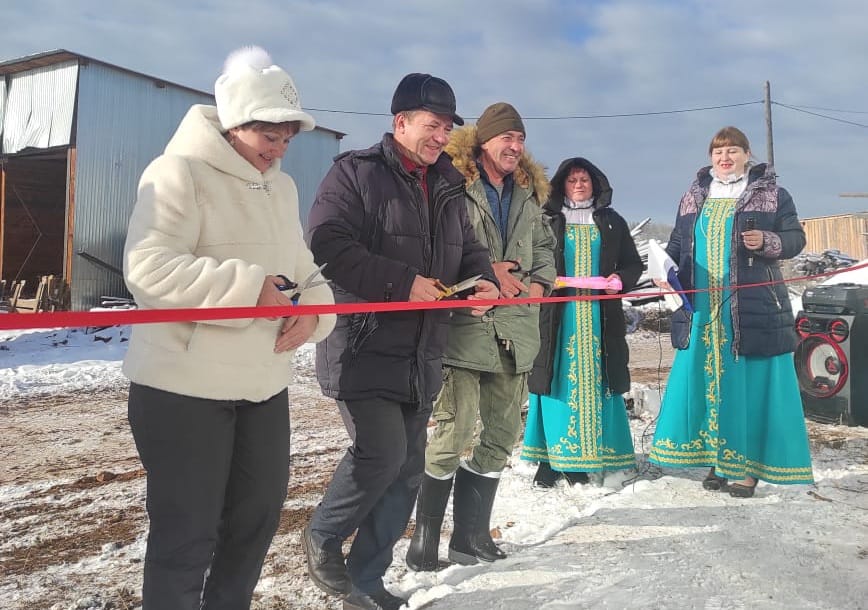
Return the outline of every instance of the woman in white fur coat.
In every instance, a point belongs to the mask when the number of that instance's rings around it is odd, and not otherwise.
[[[335,315],[259,318],[136,325],[122,369],[131,382],[127,415],[147,477],[147,507],[150,525],[144,570],[143,609],[247,609],[285,500],[289,473],[289,419],[287,391],[295,348],[324,339],[334,326]],[[123,257],[126,284],[140,308],[291,306],[286,281],[300,282],[317,269],[303,238],[294,179],[280,170],[280,161],[294,135],[314,128],[314,119],[302,110],[293,80],[261,49],[253,47],[233,52],[215,86],[216,106],[193,105],[162,154],[142,174]],[[301,292],[299,304],[334,303],[330,288],[325,283]]]

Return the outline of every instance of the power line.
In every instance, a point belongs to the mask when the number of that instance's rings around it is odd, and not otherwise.
[[[310,111],[331,113],[342,114],[359,115],[370,116],[392,116],[392,113],[375,113],[371,112],[351,111],[342,110],[324,109],[307,107],[303,110]]]
[[[629,113],[607,114],[579,115],[547,116],[534,116],[522,117],[523,120],[567,120],[584,119],[615,118],[664,115],[705,111],[760,104],[763,103],[762,100],[730,104],[680,109]],[[308,111],[369,116],[382,116],[387,117],[392,116],[391,113],[378,113],[317,108],[304,108]],[[472,120],[478,119],[478,117],[465,117]]]
[[[802,105],[798,105],[794,104],[790,106],[794,107],[792,108],[815,110],[819,110],[831,112],[847,113],[852,114],[868,114],[868,111],[838,109],[825,107]]]
[[[763,100],[721,105],[660,111],[654,111],[630,113],[608,114],[560,116],[521,117],[525,120],[557,120],[580,119],[613,118],[662,115],[704,111],[752,105],[761,104]]]
[[[772,101],[771,103],[791,110],[834,121],[864,128],[868,128],[868,125],[855,122],[810,111],[797,107],[778,102]]]
[[[763,104],[763,100],[736,103],[657,111],[650,111],[626,113],[575,115],[537,116],[521,117],[526,121],[535,120],[544,121],[567,120],[576,120],[656,116],[699,112]],[[770,103],[784,108],[833,121],[868,129],[868,125],[811,111],[809,108],[820,109],[832,112],[864,113],[861,111],[851,111],[819,107],[791,105],[772,100]],[[306,108],[307,111],[349,115],[391,117],[391,113],[381,113],[321,108]],[[471,120],[476,120],[480,117],[465,117]],[[868,110],[863,112],[868,115]]]

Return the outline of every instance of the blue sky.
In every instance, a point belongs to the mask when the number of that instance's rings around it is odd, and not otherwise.
[[[771,82],[775,161],[780,183],[791,192],[802,217],[868,210],[868,198],[842,198],[844,192],[868,192],[865,156],[868,140],[868,35],[868,4],[861,0],[829,0],[821,4],[788,1],[622,0],[597,1],[515,0],[422,3],[388,0],[342,2],[267,0],[196,2],[98,2],[91,0],[33,0],[4,3],[0,10],[0,60],[61,48],[209,92],[228,52],[245,44],[260,44],[294,77],[303,101],[321,125],[347,133],[341,149],[367,147],[389,129],[390,117],[356,113],[387,113],[394,86],[409,71],[429,72],[447,79],[456,91],[459,113],[472,120],[491,102],[510,101],[526,119],[528,150],[552,172],[564,157],[586,155],[607,173],[614,187],[613,205],[630,221],[650,216],[657,222],[671,223],[678,200],[699,167],[707,164],[707,142],[718,128],[732,123],[748,133],[756,159],[766,160],[763,84]],[[712,110],[604,118],[598,115],[653,113],[749,103]]]

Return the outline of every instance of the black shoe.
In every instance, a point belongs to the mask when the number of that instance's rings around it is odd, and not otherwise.
[[[535,487],[546,488],[553,488],[558,480],[562,475],[562,473],[554,471],[551,467],[549,462],[544,462],[540,461],[539,465],[533,480],[533,484]]]
[[[311,538],[310,525],[303,529],[303,545],[307,560],[309,576],[316,586],[328,594],[342,597],[346,597],[352,590],[352,584],[347,572],[343,556],[340,552],[331,551],[316,547]]]
[[[726,488],[727,484],[727,479],[716,475],[713,467],[702,482],[702,487],[707,490],[712,491],[719,491]]]
[[[343,604],[343,610],[397,610],[406,604],[408,600],[392,594],[385,588],[374,592],[363,592],[353,588],[349,596],[344,599]]]
[[[755,490],[758,482],[755,478],[752,485],[747,485],[740,483],[729,483],[729,493],[732,497],[741,498],[750,498],[754,496]]]
[[[583,485],[589,483],[589,476],[587,472],[564,472],[561,473],[563,477],[571,487],[577,484]]]

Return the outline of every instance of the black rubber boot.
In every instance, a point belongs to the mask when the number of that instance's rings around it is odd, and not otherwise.
[[[551,468],[550,463],[541,461],[539,464],[533,480],[533,484],[535,487],[546,488],[553,488],[562,475],[562,473],[555,471]]]
[[[489,562],[506,558],[506,554],[495,544],[490,535],[490,518],[494,500],[500,479],[482,476],[460,467],[455,477],[455,487],[453,507],[454,525],[453,533],[450,543],[448,556],[451,561],[464,565],[473,565],[480,561]]]
[[[407,567],[415,571],[435,571],[441,567],[438,557],[438,550],[442,524],[447,503],[452,489],[453,477],[446,479],[437,479],[425,474],[423,478],[416,505],[416,526],[406,556]]]

